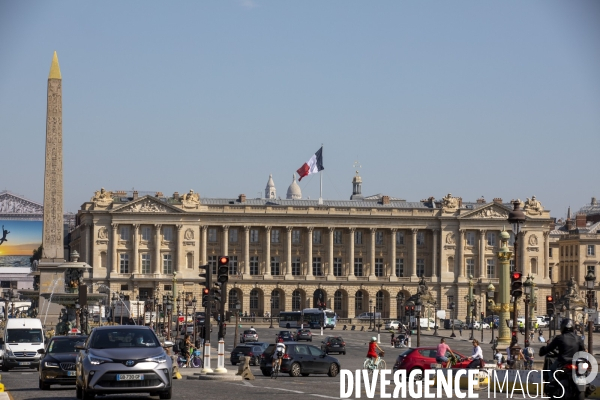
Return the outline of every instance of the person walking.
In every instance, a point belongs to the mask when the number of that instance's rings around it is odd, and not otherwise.
[[[395,344],[394,338],[395,340],[395,335],[393,331],[391,333],[391,344],[393,348]]]
[[[462,338],[462,332],[463,326],[461,325],[463,324],[459,325],[459,333]]]

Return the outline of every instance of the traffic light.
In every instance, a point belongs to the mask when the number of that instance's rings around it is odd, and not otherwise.
[[[210,289],[212,280],[212,274],[210,270],[210,266],[208,265],[199,266],[199,268],[200,272],[199,277],[205,281],[199,283],[204,285],[206,288]]]
[[[405,306],[405,314],[408,315],[410,308],[409,306]]]
[[[214,282],[214,286],[211,291],[212,293],[212,298],[216,303],[217,304],[221,304],[223,299],[222,294],[222,286],[223,284],[219,282]]]
[[[547,314],[548,316],[552,316],[555,312],[555,309],[554,300],[553,296],[546,296],[546,308]]]
[[[520,272],[512,272],[511,275],[511,294],[515,299],[521,297],[523,293],[523,288],[522,275],[524,275]]]
[[[218,266],[217,273],[218,277],[217,278],[218,282],[222,283],[226,283],[228,281],[229,267],[229,257],[227,256],[220,256],[218,259]]]
[[[518,342],[517,335],[517,331],[513,331],[512,330],[511,335],[512,333],[511,344],[517,344]]]
[[[210,301],[210,291],[208,288],[204,288],[202,291],[202,307],[207,307]]]

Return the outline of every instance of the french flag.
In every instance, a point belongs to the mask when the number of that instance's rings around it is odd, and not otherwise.
[[[313,156],[296,171],[299,175],[299,181],[304,177],[310,174],[319,172],[324,169],[323,164],[323,160],[322,155],[323,147],[321,147]]]

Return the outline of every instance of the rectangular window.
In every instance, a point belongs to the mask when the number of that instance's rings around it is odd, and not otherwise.
[[[564,250],[563,252],[564,246],[561,246],[560,249],[560,255],[561,257],[564,256]]]
[[[278,229],[274,229],[272,230],[271,231],[271,242],[274,243],[280,243],[280,230]]]
[[[397,232],[396,233],[396,244],[399,245],[404,245],[404,233],[403,231],[399,231]]]
[[[549,248],[549,258],[553,258],[553,248]]]
[[[172,227],[163,227],[163,238],[165,241],[169,241],[173,240],[173,231]]]
[[[495,278],[495,260],[493,259],[488,259],[486,260],[487,266],[487,277],[488,279]]]
[[[334,231],[334,244],[342,244],[342,242],[343,232],[339,230],[335,230],[337,231]]]
[[[230,229],[229,232],[229,242],[232,243],[237,243],[238,241],[238,229]]]
[[[277,276],[280,275],[280,258],[277,256],[273,256],[275,257],[271,257],[271,275]]]
[[[466,275],[467,277],[471,276],[475,276],[475,261],[473,258],[470,258],[466,259]]]
[[[363,276],[363,263],[362,258],[354,258],[354,275],[357,276]]]
[[[165,292],[172,291],[172,285],[165,285],[164,284],[163,289]]]
[[[341,310],[342,308],[342,296],[335,296],[334,299],[334,310]]]
[[[343,267],[342,258],[340,257],[334,257],[333,262],[333,272],[334,276],[343,276]]]
[[[404,259],[402,258],[397,258],[396,261],[396,276],[399,277],[404,277]]]
[[[208,257],[208,264],[213,275],[217,275],[217,256],[215,255],[211,255],[209,256]]]
[[[151,240],[152,228],[147,226],[143,226],[145,227],[142,227],[142,240],[145,241],[149,241]]]
[[[423,277],[425,274],[425,259],[417,259],[417,276],[419,277]]]
[[[509,262],[510,267],[510,271],[514,271],[515,269],[515,263],[514,259],[511,259]]]
[[[300,257],[292,257],[292,275],[298,276],[301,275],[301,264]]]
[[[238,273],[238,256],[230,256],[229,259],[230,260],[229,265],[229,274],[232,275],[237,275]]]
[[[251,256],[250,259],[249,263],[250,265],[250,275],[259,275],[259,261],[258,256]]]
[[[496,233],[494,232],[487,232],[487,245],[490,246],[495,246],[496,244]]]
[[[120,253],[120,272],[121,274],[125,274],[129,273],[129,254]]]
[[[475,232],[467,232],[466,235],[466,244],[469,246],[474,246],[475,244]]]
[[[293,230],[292,233],[292,243],[297,244],[299,244],[301,240],[301,234],[300,230]]]
[[[360,245],[362,245],[363,241],[363,238],[362,231],[356,231],[355,234],[355,244]]]
[[[417,235],[417,245],[421,245],[419,246],[425,245],[425,237],[424,232],[418,232]]]
[[[120,240],[124,241],[128,241],[130,236],[129,226],[121,226],[120,229]]]
[[[375,237],[376,245],[383,245],[384,237],[383,232],[381,231],[377,231]]]
[[[321,257],[313,257],[313,266],[312,264],[313,270],[313,275],[316,276],[322,276],[323,274],[322,268]]]
[[[587,273],[588,273],[592,272],[595,276],[595,266],[593,265],[588,265],[587,268]]]
[[[552,275],[553,270],[553,266],[549,266],[549,277],[551,281],[553,278],[553,273]]]
[[[588,245],[587,248],[587,255],[593,256],[594,254],[595,256],[595,245]]]
[[[170,254],[164,254],[163,257],[163,274],[172,274],[173,272],[172,255]]]
[[[321,232],[320,230],[314,230],[313,233],[313,244],[320,244],[322,243]]]
[[[447,309],[451,309],[451,306],[454,302],[454,296],[450,295],[451,296],[447,296]]]
[[[208,242],[213,242],[211,243],[217,242],[217,229],[215,228],[209,228],[208,231]]]
[[[253,243],[258,243],[259,241],[259,231],[256,229],[251,229],[250,232],[250,242]]]
[[[150,254],[148,253],[142,253],[141,256],[141,273],[144,274],[150,274],[151,272],[151,261]]]
[[[121,286],[121,290],[124,291],[128,291],[129,289],[129,288],[128,284],[122,284]],[[123,300],[129,300],[124,298],[129,296],[122,296],[124,297]]]
[[[385,276],[384,269],[384,265],[383,258],[376,258],[375,261],[375,276],[380,277],[381,277]]]
[[[511,232],[513,231],[509,232],[509,246],[513,247],[515,242],[515,236],[513,232]]]

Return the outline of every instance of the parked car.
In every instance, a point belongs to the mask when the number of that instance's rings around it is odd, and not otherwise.
[[[327,336],[321,343],[321,350],[326,354],[334,352],[345,355],[346,353],[346,344],[341,336]]]
[[[167,355],[156,335],[148,326],[106,326],[94,328],[85,344],[79,344],[74,347],[79,353],[76,358],[76,398],[85,400],[94,398],[96,394],[147,393],[154,395],[158,394],[161,399],[172,399],[172,364],[171,357]],[[164,347],[171,347],[173,343],[165,340]]]
[[[288,373],[291,377],[307,376],[314,373],[321,374],[327,374],[331,377],[336,377],[341,367],[340,362],[335,358],[327,355],[315,346],[293,342],[283,342],[286,346],[286,351],[282,359],[281,368],[281,372]],[[271,344],[263,353],[261,357],[260,367],[261,371],[264,376],[270,376],[272,367],[272,355],[275,349],[276,344]]]
[[[52,384],[67,385],[74,385],[76,378],[76,352],[75,347],[76,343],[84,343],[88,336],[78,335],[72,335],[68,336],[55,336],[51,338],[45,349],[39,349],[38,353],[42,355],[39,368],[39,390],[48,390]]]
[[[239,345],[231,351],[230,357],[230,361],[233,366],[237,365],[240,361],[240,356],[250,357],[250,365],[259,365],[260,361],[260,357],[264,350],[262,346],[251,344],[243,344]]]
[[[451,320],[453,319],[448,319],[444,320],[444,329],[452,329],[452,324],[454,324],[454,330],[459,329],[462,327],[464,329],[466,329],[466,324],[462,321],[457,319]]]
[[[256,331],[254,330],[244,330],[244,332],[240,334],[240,343],[255,342],[259,341],[258,340],[258,335]]]
[[[299,329],[295,332],[294,336],[294,340],[297,341],[304,340],[313,342],[312,341],[312,334],[310,330],[308,329]]]
[[[180,327],[180,334],[183,335],[187,334],[192,335],[193,335],[194,331],[194,327],[193,324],[185,324],[181,326]]]
[[[356,319],[367,320],[375,318],[376,319],[381,318],[381,313],[377,312],[378,313],[367,312],[363,312],[365,313],[361,313]]]
[[[479,321],[476,321],[471,324],[470,322],[467,326],[467,329],[473,329],[478,330],[482,328],[482,327],[485,329],[490,329],[490,325],[488,323]],[[471,326],[472,324],[473,326],[473,327]]]
[[[414,370],[418,370],[422,371],[427,369],[431,369],[431,364],[436,364],[437,347],[419,347],[417,348],[411,348],[400,354],[396,360],[393,369],[394,372],[402,369],[407,371],[407,376]],[[463,355],[453,350],[454,354],[459,357],[458,363],[452,367],[454,368],[466,368],[471,362]],[[451,355],[447,351],[446,356]]]
[[[289,331],[280,331],[276,336],[276,338],[279,342],[279,339],[283,339],[283,341],[293,341],[294,339],[293,334]]]
[[[538,317],[540,316],[536,317],[536,322],[537,322],[539,327],[542,328],[546,327],[548,326],[548,322],[545,317]]]
[[[385,329],[387,330],[394,329],[394,330],[399,328],[400,326],[400,322],[396,320],[391,320],[393,321],[387,321],[384,326]]]

